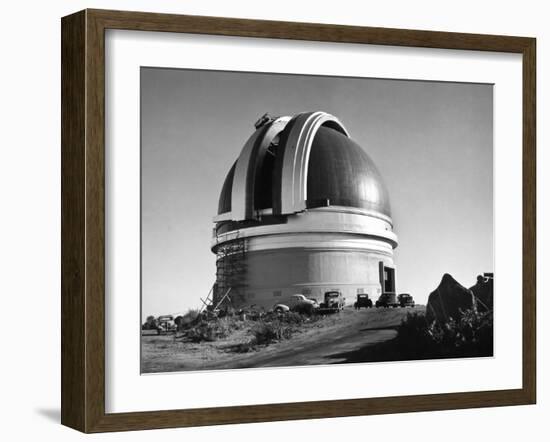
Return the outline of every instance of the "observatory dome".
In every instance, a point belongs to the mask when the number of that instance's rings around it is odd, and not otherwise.
[[[322,125],[314,132],[306,167],[306,207],[311,208],[327,206],[337,206],[361,209],[390,217],[390,204],[388,192],[381,175],[373,161],[365,151],[339,127]],[[280,197],[280,189],[282,177],[285,151],[293,149],[288,143],[296,117],[294,117],[276,137],[261,163],[250,157],[248,166],[254,169],[254,210],[272,209],[278,204],[273,202]],[[237,162],[235,162],[226,176],[219,199],[218,215],[230,212],[234,179]]]
[[[395,267],[393,261],[393,250],[397,245],[397,238],[393,231],[388,192],[380,172],[365,150],[351,138],[344,126],[335,116],[318,111],[273,118],[266,114],[256,122],[254,131],[242,148],[240,154],[229,170],[221,189],[213,234],[212,250],[218,257],[214,299],[220,301],[231,291],[233,306],[259,305],[268,309],[276,302],[298,293],[314,298],[321,302],[327,290],[339,290],[351,304],[358,294],[378,295],[395,292]]]

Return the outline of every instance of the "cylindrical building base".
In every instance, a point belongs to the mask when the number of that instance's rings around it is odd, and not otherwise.
[[[341,291],[348,306],[354,303],[357,294],[367,293],[374,301],[382,293],[380,266],[393,267],[393,260],[388,256],[367,250],[294,249],[290,248],[247,252],[239,286],[234,288],[231,293],[232,307],[239,308],[254,307],[268,309],[279,303],[284,303],[292,294],[302,294],[321,303],[325,292],[333,290]]]

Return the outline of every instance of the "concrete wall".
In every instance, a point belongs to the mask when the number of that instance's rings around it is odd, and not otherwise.
[[[368,293],[375,301],[381,292],[379,269],[379,262],[382,261],[387,266],[393,267],[393,261],[390,257],[367,250],[325,250],[302,248],[298,249],[282,249],[248,252],[246,259],[246,272],[243,289],[231,291],[233,304],[237,308],[254,305],[268,309],[279,303],[283,303],[291,294],[302,293],[309,297],[321,300],[325,291],[336,289],[341,290],[346,298],[346,304],[351,305],[355,300],[357,292]]]

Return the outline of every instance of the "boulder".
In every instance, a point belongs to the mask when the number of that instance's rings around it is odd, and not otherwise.
[[[481,275],[477,277],[477,283],[470,288],[474,296],[477,311],[482,312],[493,311],[493,277],[485,277]]]
[[[471,309],[475,307],[473,292],[460,284],[449,274],[444,274],[439,286],[429,295],[426,311],[426,319],[430,322],[436,321],[444,323],[452,318],[456,320],[460,320],[460,311]]]

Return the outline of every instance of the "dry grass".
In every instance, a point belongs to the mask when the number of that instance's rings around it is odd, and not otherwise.
[[[357,311],[347,309],[337,314],[306,316],[292,312],[282,315],[272,313],[257,315],[246,315],[246,320],[238,316],[219,318],[236,325],[227,325],[231,330],[227,336],[224,322],[217,323],[212,328],[221,332],[205,332],[207,340],[195,342],[186,337],[187,330],[181,332],[176,336],[143,336],[142,341],[142,370],[146,373],[176,371],[207,370],[254,367],[329,364],[338,361],[331,356],[341,351],[352,351],[368,344],[370,337],[376,340],[382,337],[394,337],[402,318],[412,309],[372,309]],[[365,359],[357,359],[357,363],[370,358],[368,354]],[[422,311],[424,307],[417,307],[413,311]],[[255,333],[260,337],[257,341]]]

